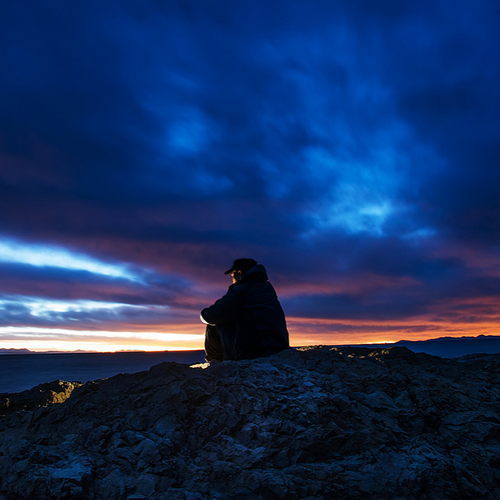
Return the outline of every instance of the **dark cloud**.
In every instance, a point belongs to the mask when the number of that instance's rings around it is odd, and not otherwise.
[[[492,296],[498,259],[499,108],[498,5],[493,2],[381,2],[237,2],[98,2],[91,0],[81,4],[24,2],[5,5],[0,21],[0,236],[27,244],[54,245],[104,262],[129,265],[140,275],[141,281],[105,277],[86,271],[5,263],[0,295],[57,299],[108,301],[127,305],[168,306],[192,313],[224,291],[227,284],[220,272],[237,256],[253,256],[268,266],[271,278],[283,292],[289,316],[351,320],[401,320],[421,315],[435,315],[447,296],[463,305],[463,311],[442,311],[449,318],[491,317],[480,308],[465,313],[469,300]],[[77,320],[88,323],[94,313],[88,311]],[[114,313],[100,311],[103,325]],[[22,324],[22,308],[14,314]]]

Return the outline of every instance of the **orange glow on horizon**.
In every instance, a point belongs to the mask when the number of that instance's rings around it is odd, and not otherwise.
[[[414,341],[422,341],[442,337],[476,337],[480,335],[498,335],[498,321],[492,321],[477,323],[468,323],[464,322],[458,323],[431,321],[386,321],[382,322],[372,321],[344,321],[301,318],[289,318],[288,321],[291,343],[293,347],[313,344],[330,345],[394,343],[401,340]]]
[[[78,351],[114,352],[123,350],[158,351],[202,350],[204,346],[204,328],[201,323],[175,325],[176,334],[171,332],[172,326],[158,325],[150,329],[126,326],[126,331],[118,329],[106,331],[39,328],[5,327],[0,328],[0,349],[28,349],[32,351]],[[450,323],[434,321],[389,321],[381,322],[328,320],[290,317],[287,321],[290,334],[290,342],[292,347],[312,345],[325,345],[388,344],[403,340],[416,341],[442,337],[475,337],[481,335],[498,335],[498,322],[468,323]]]

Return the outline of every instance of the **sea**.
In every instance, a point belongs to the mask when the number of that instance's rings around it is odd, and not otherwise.
[[[15,393],[30,389],[40,384],[58,380],[85,382],[114,376],[120,373],[134,373],[147,370],[153,366],[163,362],[176,362],[190,365],[204,362],[204,350],[190,351],[132,352],[100,353],[76,353],[4,354],[0,355],[0,393]],[[454,358],[482,353],[489,354],[500,354],[500,336],[482,336],[454,338],[448,337],[423,341],[407,341],[403,340],[393,344],[371,344],[364,347],[380,347],[403,346],[411,350],[445,358]]]
[[[39,384],[59,380],[85,382],[104,378],[108,378],[121,373],[133,373],[149,370],[152,366],[165,362],[174,362],[188,364],[204,363],[204,350],[194,351],[137,352],[95,353],[69,353],[5,354],[0,356],[0,394],[21,392],[32,388]]]

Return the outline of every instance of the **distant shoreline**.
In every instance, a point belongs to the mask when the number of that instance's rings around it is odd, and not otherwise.
[[[424,352],[428,354],[451,358],[471,354],[483,353],[488,354],[500,353],[500,335],[480,335],[475,337],[468,336],[456,337],[442,337],[424,340],[400,340],[395,342],[359,344],[355,343],[339,344],[328,344],[329,347],[360,347],[373,348],[397,346],[404,346],[416,352]],[[169,350],[147,351],[138,350],[102,351],[86,351],[82,350],[70,351],[31,351],[27,349],[10,349],[0,348],[0,356],[45,355],[107,355],[149,355],[153,356],[164,355],[184,357],[202,355],[204,349]],[[304,346],[293,346],[295,348]]]
[[[161,350],[153,351],[135,350],[105,351],[86,351],[82,350],[68,351],[32,351],[28,349],[4,349],[0,348],[0,356],[13,355],[64,355],[71,354],[75,355],[92,354],[101,354],[105,355],[118,354],[158,354],[167,353],[171,354],[178,353],[192,353],[203,352],[203,349],[170,350]]]

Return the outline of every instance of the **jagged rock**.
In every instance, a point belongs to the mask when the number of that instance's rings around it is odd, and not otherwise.
[[[313,347],[286,351],[268,358],[191,367],[174,363],[163,363],[144,372],[91,382],[64,392],[70,396],[62,404],[24,403],[0,419],[0,499],[180,499],[184,500],[225,499],[253,500],[330,498],[335,499],[500,499],[500,355],[446,360],[396,347],[386,349]]]
[[[41,384],[29,390],[20,393],[8,394],[0,394],[0,417],[16,411],[25,410],[34,410],[47,405],[55,403],[61,403],[68,399],[74,389],[82,385],[82,382],[70,382],[59,380],[53,382]]]

